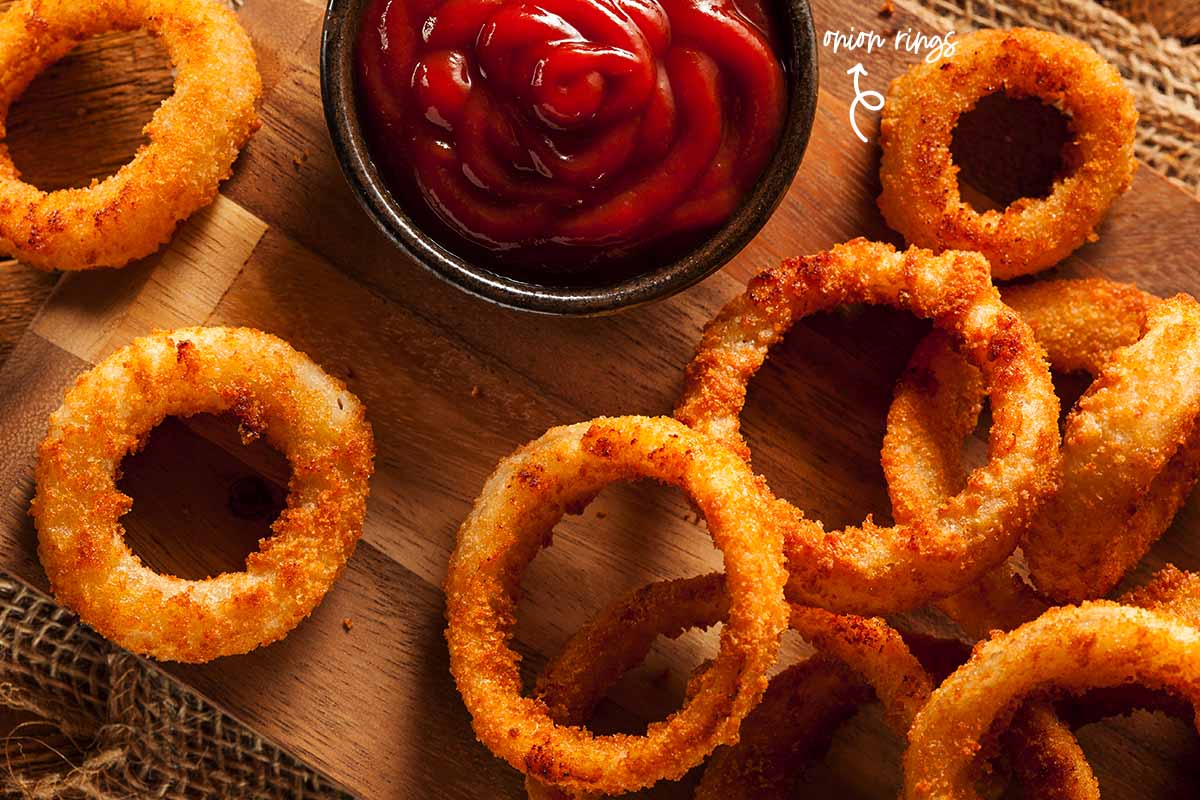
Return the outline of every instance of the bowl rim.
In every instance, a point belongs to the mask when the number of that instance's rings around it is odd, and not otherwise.
[[[405,254],[436,276],[478,297],[509,308],[554,315],[604,315],[669,297],[708,277],[732,260],[760,231],[788,193],[808,145],[815,114],[818,92],[818,50],[809,0],[779,0],[786,12],[790,42],[786,51],[788,65],[788,111],[781,138],[772,157],[750,193],[728,220],[696,247],[662,267],[610,284],[594,287],[560,287],[540,285],[510,278],[468,261],[437,242],[414,222],[391,192],[371,158],[357,108],[353,60],[363,5],[370,0],[328,0],[323,24],[320,51],[320,82],[325,120],[341,169],[355,196],[376,226]]]

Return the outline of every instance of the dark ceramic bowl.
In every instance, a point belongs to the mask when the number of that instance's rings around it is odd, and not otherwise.
[[[789,107],[781,143],[753,191],[733,217],[695,249],[656,270],[595,288],[556,287],[512,279],[454,254],[421,230],[390,192],[371,158],[359,118],[354,83],[354,54],[365,0],[329,0],[324,24],[320,66],[323,102],[327,124],[346,178],[369,215],[399,248],[438,276],[471,293],[509,307],[550,314],[575,315],[602,314],[664,298],[689,287],[719,269],[743,249],[767,221],[788,190],[805,151],[813,121],[818,87],[817,50],[808,0],[776,0],[786,21],[785,61],[787,69]]]

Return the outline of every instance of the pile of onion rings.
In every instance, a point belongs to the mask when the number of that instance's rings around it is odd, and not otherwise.
[[[881,620],[834,614],[820,609],[791,606],[790,626],[821,652],[773,677],[761,702],[744,721],[738,744],[718,749],[705,767],[696,798],[786,797],[799,774],[799,767],[819,754],[836,727],[875,692],[899,736],[903,736],[932,691],[930,679],[897,632]],[[537,694],[559,724],[584,722],[604,694],[624,674],[643,660],[657,636],[676,637],[688,628],[712,626],[727,619],[729,602],[722,575],[714,575],[650,584],[611,604],[571,639],[538,679]],[[570,797],[527,776],[526,785],[531,800]]]
[[[1002,302],[988,275],[987,263],[976,254],[951,251],[939,255],[915,248],[899,253],[889,245],[857,239],[817,255],[787,261],[759,275],[706,326],[697,353],[685,371],[685,388],[675,416],[749,458],[738,428],[748,380],[764,362],[770,349],[799,318],[850,303],[888,304],[926,318],[955,338],[963,355],[987,376],[994,417],[989,463],[974,472],[962,492],[939,503],[936,514],[884,529],[870,522],[833,534],[795,512],[788,522],[789,599],[849,613],[887,613],[911,609],[960,590],[1008,556],[1034,507],[1055,488],[1058,463],[1057,402],[1044,358],[1027,324]]]
[[[1117,603],[1054,609],[1011,556],[1054,506],[1079,490],[1116,522],[1123,548],[1100,542],[1086,548],[1097,564],[1076,567],[1088,599],[1108,591],[1162,531],[1197,478],[1192,438],[1200,397],[1190,376],[1200,374],[1200,305],[1186,295],[1162,301],[1129,287],[1098,280],[1060,281],[998,291],[974,254],[940,254],[856,240],[762,273],[706,327],[676,412],[694,431],[662,418],[601,419],[552,431],[501,463],[461,530],[446,585],[451,665],[481,741],[524,773],[530,798],[592,797],[627,792],[678,776],[710,756],[696,794],[703,798],[788,796],[806,762],[820,755],[836,727],[874,692],[897,733],[910,738],[905,777],[909,797],[975,797],[962,781],[983,760],[1004,753],[1009,773],[1033,797],[1098,800],[1098,784],[1071,728],[1131,705],[1180,713],[1179,701],[1161,695],[1200,682],[1185,632],[1200,641],[1200,576],[1169,569]],[[891,530],[869,525],[830,536],[750,472],[738,421],[750,378],[794,321],[815,311],[861,302],[891,304],[932,320],[935,330],[920,346],[896,391],[882,456],[897,523]],[[507,646],[521,574],[562,514],[586,504],[609,480],[648,476],[683,486],[693,495],[726,559],[730,580],[718,575],[652,584],[613,604],[575,636],[539,680],[534,698],[521,696],[516,655]],[[684,709],[638,736],[595,736],[583,726],[605,691],[646,656],[655,638],[726,622],[719,656],[692,675]],[[993,630],[1018,630],[983,647],[939,689],[888,623],[854,615],[909,608],[932,602],[951,615],[973,639],[987,639]],[[1100,617],[1119,623],[1111,651],[1125,661],[1081,683],[1064,658],[1038,682],[1004,678],[978,698],[973,687],[988,680],[990,652],[1025,651],[1051,635],[1082,644]],[[785,576],[791,623],[820,652],[763,684],[779,635],[766,597]],[[1050,366],[1094,372],[1095,384],[1069,418],[1067,444],[1060,445]],[[1184,646],[1191,670],[1168,681],[1171,665],[1134,663],[1129,643],[1143,635]],[[961,460],[962,440],[975,428],[984,396],[993,402],[988,465],[967,475]],[[1065,711],[1034,690],[1046,682],[1083,695]],[[1137,463],[1147,472],[1139,489],[1116,469],[1143,440]],[[730,631],[736,624],[742,653],[741,683],[729,673]],[[970,734],[953,760],[944,757],[954,725]],[[757,610],[752,635],[733,613],[739,603]],[[991,716],[986,727],[961,727],[979,703]],[[1088,466],[1073,471],[1071,447],[1088,443]],[[748,581],[745,560],[759,549],[761,582]],[[1140,681],[1147,690],[1094,690]],[[944,770],[928,768],[930,754],[945,758]],[[726,686],[724,704],[715,704],[714,684]],[[1125,500],[1107,501],[1103,486]]]
[[[915,246],[976,251],[987,257],[996,278],[1010,278],[1040,271],[1059,262],[1084,243],[1098,238],[1095,231],[1114,199],[1129,188],[1136,166],[1133,147],[1137,117],[1133,99],[1117,70],[1085,43],[1049,32],[1020,28],[1009,30],[981,30],[960,38],[954,55],[916,67],[893,81],[883,111],[880,140],[883,152],[880,173],[882,192],[877,202],[888,224]],[[959,117],[983,98],[998,91],[1013,97],[1035,97],[1068,113],[1073,131],[1076,168],[1058,180],[1047,198],[1022,198],[1000,211],[977,212],[962,200],[950,146]]]
[[[1055,370],[1092,372],[1095,381],[1066,419],[1063,483],[1024,532],[1023,546],[1039,591],[1057,599],[1075,601],[1104,596],[1136,564],[1165,529],[1200,475],[1200,430],[1200,383],[1194,379],[1200,366],[1200,304],[1184,294],[1163,302],[1123,284],[1091,279],[1046,282],[1005,290],[1003,299],[1030,324]],[[976,425],[983,395],[983,376],[952,350],[946,338],[935,333],[920,344],[898,386],[889,418],[882,459],[897,519],[909,520],[928,515],[962,484],[961,443]]]
[[[668,418],[606,418],[554,429],[501,462],[460,529],[445,583],[451,670],[480,740],[496,754],[529,776],[567,791],[619,794],[680,777],[718,746],[736,741],[740,722],[760,701],[787,622],[782,534],[768,494],[741,459],[715,442]],[[597,736],[583,728],[557,724],[546,701],[522,695],[518,655],[506,644],[513,625],[521,575],[564,514],[582,507],[609,482],[647,477],[683,488],[702,511],[714,542],[724,555],[729,605],[717,657],[699,678],[693,695],[680,711],[640,736]]]
[[[8,108],[38,74],[88,37],[116,30],[145,30],[161,40],[176,71],[174,95],[162,103],[144,130],[150,142],[113,176],[84,188],[45,192],[22,181],[6,149],[0,147],[0,249],[30,265],[45,269],[74,270],[121,266],[154,252],[171,237],[179,222],[214,200],[219,183],[227,178],[241,148],[260,125],[256,109],[262,88],[252,44],[233,11],[213,0],[17,0],[0,18],[0,130]]]
[[[362,405],[342,384],[278,338],[249,328],[185,328],[137,339],[80,377],[50,419],[48,433],[39,447],[33,512],[38,530],[38,552],[56,597],[100,633],[132,651],[165,660],[203,662],[222,655],[239,654],[282,638],[315,608],[345,565],[361,535],[374,452],[373,436]],[[168,416],[185,417],[202,413],[235,415],[245,439],[263,436],[287,457],[292,467],[287,505],[272,526],[272,533],[246,561],[246,570],[201,580],[186,580],[152,571],[127,548],[119,520],[133,502],[115,487],[121,459],[142,446],[151,429]]]
[[[674,415],[688,427],[689,479],[662,438],[664,420],[607,419],[554,430],[501,464],[461,530],[446,585],[452,669],[481,741],[524,773],[530,798],[592,797],[637,789],[681,774],[709,756],[696,798],[788,797],[804,764],[820,754],[837,726],[874,693],[906,741],[904,797],[964,800],[977,797],[981,768],[999,756],[1028,797],[1099,800],[1099,786],[1072,728],[1131,707],[1200,714],[1200,575],[1168,567],[1115,602],[1102,599],[1129,573],[1170,523],[1200,475],[1200,303],[1184,294],[1163,301],[1130,287],[1101,280],[1057,281],[998,290],[991,279],[1027,274],[1057,263],[1088,239],[1133,175],[1133,105],[1116,72],[1088,47],[1053,34],[1019,30],[972,33],[948,61],[914,69],[893,84],[883,122],[882,211],[914,245],[906,251],[859,239],[765,270],[705,327]],[[896,525],[863,524],[830,534],[752,475],[739,421],[750,380],[794,323],[807,315],[849,304],[886,304],[933,323],[897,387],[881,455]],[[535,698],[522,698],[515,654],[507,647],[520,575],[563,512],[586,502],[609,480],[644,475],[683,485],[694,496],[726,558],[727,574],[652,584],[612,604],[575,636],[539,679]],[[1002,212],[975,213],[961,204],[949,142],[959,115],[996,90],[1058,104],[1072,117],[1079,163],[1044,200],[1020,200]],[[721,653],[691,676],[684,708],[640,737],[593,735],[583,726],[608,687],[645,658],[655,638],[724,622]],[[784,587],[791,623],[819,652],[762,684],[780,629],[762,624],[754,642],[735,612],[749,605],[765,620],[778,574],[758,586],[746,581],[747,540],[733,536],[733,508],[744,533],[787,561]],[[977,646],[963,664],[964,642],[936,642],[922,661],[886,621],[861,617],[927,606],[939,606]],[[1090,372],[1094,383],[1072,409],[1061,437],[1050,369]],[[967,472],[962,443],[977,427],[985,397],[992,413],[986,464]],[[731,627],[747,652],[740,672],[754,688],[728,677]],[[715,681],[727,684],[723,705],[710,693]],[[601,462],[588,437],[604,439]]]
[[[1195,433],[1197,413],[1193,364],[1200,331],[1195,325],[1196,301],[1183,295],[1163,302],[1130,286],[1097,279],[1053,281],[1006,289],[1002,297],[1029,322],[1055,370],[1090,372],[1096,380],[1068,418],[1063,448],[1066,468],[1062,485],[1024,532],[1025,555],[1050,568],[1032,570],[1033,587],[1015,563],[1003,565],[966,590],[937,604],[973,638],[986,638],[992,630],[1010,630],[1039,617],[1051,607],[1042,594],[1091,598],[1103,596],[1136,565],[1150,545],[1162,534],[1200,475]],[[920,344],[897,388],[885,438],[883,462],[897,520],[926,516],[962,482],[961,442],[975,427],[983,394],[981,377],[936,332]],[[1014,771],[1026,786],[1054,775],[1055,796],[1080,800],[1098,797],[1095,779],[1074,737],[1046,703],[1031,703],[1015,717],[1007,740],[1018,744],[1012,757]],[[1121,598],[1128,605],[1168,611],[1197,619],[1200,588],[1194,577],[1168,568],[1144,589]]]

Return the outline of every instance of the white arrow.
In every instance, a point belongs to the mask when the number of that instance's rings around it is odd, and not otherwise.
[[[853,76],[853,85],[856,96],[850,106],[849,113],[850,123],[855,134],[862,142],[866,143],[870,140],[862,133],[857,124],[856,117],[857,108],[860,104],[870,111],[881,111],[885,102],[884,96],[879,92],[872,90],[863,91],[860,87],[860,77],[869,75],[863,64],[859,63],[849,69],[846,73]]]

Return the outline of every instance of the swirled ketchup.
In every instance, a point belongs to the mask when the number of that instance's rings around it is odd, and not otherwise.
[[[786,111],[785,79],[764,0],[370,0],[357,49],[359,100],[372,154],[396,196],[424,230],[453,252],[519,278],[567,283],[601,281],[645,271],[691,248],[727,219],[745,197],[776,150]]]

